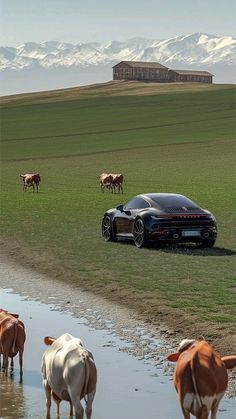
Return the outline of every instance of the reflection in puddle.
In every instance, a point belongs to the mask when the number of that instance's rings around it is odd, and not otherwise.
[[[27,417],[26,413],[26,409],[24,393],[24,386],[17,382],[17,380],[14,380],[14,375],[10,374],[7,378],[1,371],[0,378],[0,418],[10,419],[11,418],[24,419]]]

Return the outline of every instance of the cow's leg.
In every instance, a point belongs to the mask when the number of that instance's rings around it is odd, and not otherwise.
[[[50,415],[51,401],[51,389],[47,381],[47,379],[44,379],[43,382],[45,391],[46,399],[46,408],[47,410],[46,415],[46,419],[50,419]]]
[[[92,406],[93,400],[95,396],[95,391],[93,392],[88,394],[86,405],[86,410],[85,408],[86,414],[87,419],[91,419],[92,413]]]
[[[83,419],[84,415],[84,410],[82,405],[78,399],[73,401],[73,405],[75,410],[75,418],[78,419]]]
[[[69,387],[68,386],[68,391],[70,396],[71,402],[74,408],[75,412],[75,418],[78,419],[83,419],[84,415],[84,410],[82,405],[80,401],[80,391],[78,391],[78,387],[75,387],[75,390],[74,390]]]
[[[69,413],[70,417],[73,417],[73,406],[71,402],[70,403],[70,415]]]
[[[23,371],[23,356],[24,346],[20,348],[19,353],[19,357],[20,373],[20,381],[22,381]]]
[[[61,416],[60,415],[60,401],[56,401],[57,409],[57,417]]]
[[[205,406],[203,406],[201,412],[201,413],[198,417],[197,415],[197,419],[207,419],[208,417],[209,412],[207,407]]]
[[[188,411],[184,408],[182,406],[182,410],[184,418],[185,419],[190,419],[190,415],[189,411]]]
[[[3,352],[3,369],[5,373],[6,376],[8,373],[8,352]]]
[[[216,419],[217,412],[219,407],[219,404],[223,396],[221,397],[220,397],[216,403],[212,406],[211,413],[211,419]]]

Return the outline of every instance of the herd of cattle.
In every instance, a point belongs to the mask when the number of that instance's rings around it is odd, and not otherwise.
[[[188,339],[184,339],[179,346],[178,352],[167,355],[167,360],[177,363],[174,374],[174,384],[177,391],[184,418],[190,419],[190,413],[198,419],[207,419],[211,411],[211,419],[215,419],[220,402],[227,388],[228,380],[227,370],[236,367],[236,355],[221,357],[205,340],[199,341]],[[59,407],[62,400],[68,401],[70,405],[70,414],[72,418],[74,410],[76,419],[84,419],[84,410],[80,400],[85,399],[85,411],[87,419],[91,419],[93,400],[96,392],[97,376],[97,370],[92,353],[85,349],[81,340],[67,333],[56,339],[48,336],[44,338],[44,343],[50,347],[44,353],[42,359],[42,371],[43,381],[46,397],[46,418],[50,419],[51,398],[55,401],[57,408],[57,415],[59,416]],[[13,357],[19,353],[20,375],[22,379],[23,354],[26,337],[24,325],[17,314],[10,313],[6,310],[0,309],[0,368],[1,366],[1,355],[3,355],[3,361],[2,368],[7,376],[8,370],[8,358],[11,358],[11,365],[13,369]]]
[[[112,192],[116,193],[116,190],[118,193],[122,192],[123,194],[123,184],[124,178],[122,173],[117,174],[115,173],[102,173],[96,178],[98,178],[100,187],[102,192],[106,189],[107,189]],[[33,192],[37,191],[38,193],[39,186],[41,179],[40,175],[37,173],[30,174],[26,173],[28,174],[21,174],[20,177],[22,178],[23,184],[23,190],[25,192],[29,186],[33,188]]]

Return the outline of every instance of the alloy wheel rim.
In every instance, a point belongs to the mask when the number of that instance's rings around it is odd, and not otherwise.
[[[105,238],[105,239],[109,240],[109,239],[111,235],[111,222],[110,217],[105,217],[104,221],[103,222],[103,235]]]
[[[140,247],[143,243],[144,239],[144,228],[143,224],[141,220],[137,220],[135,224],[134,233],[134,239],[136,246]]]

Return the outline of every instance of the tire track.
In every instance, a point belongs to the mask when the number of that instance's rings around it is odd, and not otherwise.
[[[172,127],[184,125],[194,123],[198,123],[212,121],[216,121],[224,119],[229,119],[233,118],[233,114],[232,116],[228,116],[215,118],[202,119],[178,122],[171,124],[170,123],[153,125],[137,127],[129,128],[123,128],[107,130],[95,131],[80,132],[72,133],[68,133],[53,135],[38,136],[30,137],[18,137],[20,138],[15,137],[7,139],[2,139],[1,142],[7,142],[37,140],[55,139],[60,138],[64,139],[66,137],[75,137],[92,135],[109,134],[123,132],[127,132],[138,131],[157,128]]]

